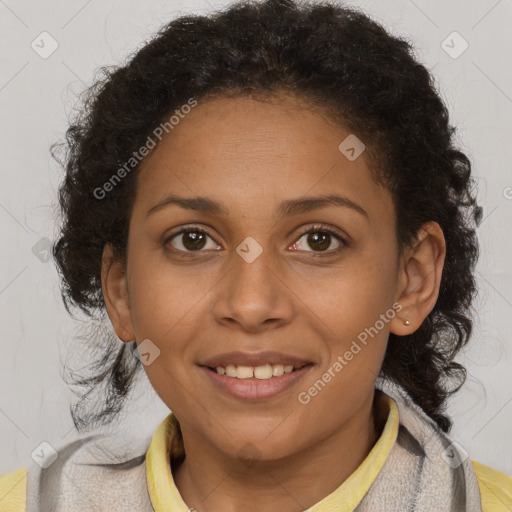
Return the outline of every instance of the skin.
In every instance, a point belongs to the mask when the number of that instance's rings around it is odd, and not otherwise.
[[[389,331],[401,336],[415,331],[436,304],[446,249],[442,231],[436,222],[424,225],[414,246],[397,253],[394,206],[389,191],[372,180],[365,151],[351,162],[337,148],[350,132],[296,97],[282,96],[278,101],[262,102],[248,97],[211,99],[198,104],[162,141],[141,164],[137,193],[130,222],[126,267],[114,258],[111,246],[105,245],[102,266],[102,282],[107,310],[118,337],[125,341],[150,339],[161,353],[150,365],[144,367],[151,385],[180,421],[187,458],[172,474],[185,503],[199,511],[299,511],[310,507],[335,490],[362,463],[380,435],[388,412],[376,408],[374,385],[384,357]],[[213,387],[197,364],[205,359],[230,350],[278,350],[313,362],[313,367],[295,386],[272,398],[252,403],[227,396]],[[306,405],[299,402],[297,393],[308,390],[349,347],[359,334],[399,301],[403,309]],[[331,206],[280,218],[274,212],[282,200],[336,193],[348,197],[367,211],[367,217],[350,208]],[[229,214],[216,215],[170,206],[148,216],[147,211],[170,193],[185,197],[206,196],[223,203]],[[302,233],[319,222],[339,233],[348,244],[327,235],[328,250],[323,252]],[[164,241],[193,222],[209,234],[199,252],[185,244],[186,234]],[[264,251],[249,264],[235,250],[250,235]],[[188,250],[189,257],[178,257]]]

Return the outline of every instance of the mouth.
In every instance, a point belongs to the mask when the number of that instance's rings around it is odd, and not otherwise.
[[[253,367],[240,365],[213,366],[200,365],[200,368],[207,377],[209,384],[213,385],[215,389],[232,398],[247,401],[260,401],[267,400],[280,395],[294,387],[313,367],[313,362],[295,366],[270,363]]]
[[[219,375],[224,375],[231,378],[244,379],[248,379],[267,380],[279,377],[285,374],[293,373],[307,366],[309,366],[313,363],[306,363],[295,365],[290,365],[267,363],[263,365],[252,366],[229,364],[224,366],[220,365],[216,366],[203,366],[207,369]]]

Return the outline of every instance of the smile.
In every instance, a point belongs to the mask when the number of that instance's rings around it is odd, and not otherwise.
[[[240,365],[231,365],[212,367],[208,367],[212,370],[221,375],[226,375],[233,378],[244,379],[254,378],[262,380],[270,379],[274,377],[278,377],[286,373],[290,373],[300,368],[297,368],[292,365],[274,364],[267,363],[267,364],[255,367]]]
[[[272,364],[268,363],[256,367],[237,365],[218,366],[214,367],[204,366],[200,367],[214,386],[232,397],[248,400],[261,400],[273,397],[285,391],[297,383],[312,367],[313,363],[305,364],[296,369],[293,365]]]

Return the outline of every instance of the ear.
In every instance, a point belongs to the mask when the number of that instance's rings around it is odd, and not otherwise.
[[[117,336],[123,341],[129,342],[135,339],[135,335],[132,323],[129,301],[127,282],[125,273],[124,264],[115,257],[114,249],[110,244],[106,244],[103,251],[102,257],[101,280],[104,299],[108,315],[115,331]]]
[[[400,336],[411,334],[418,328],[434,307],[438,297],[446,253],[446,244],[442,230],[437,222],[429,222],[422,226],[413,245],[405,250],[400,263],[398,287],[396,301],[402,305],[400,312],[390,323],[390,332]],[[404,325],[405,320],[409,321],[410,325]]]

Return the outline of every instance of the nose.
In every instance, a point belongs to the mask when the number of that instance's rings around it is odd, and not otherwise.
[[[244,331],[253,333],[280,326],[290,322],[294,315],[293,293],[285,281],[285,270],[284,265],[273,259],[270,250],[264,250],[253,259],[254,253],[250,255],[255,247],[241,245],[238,252],[233,252],[228,273],[219,284],[212,312],[216,321],[227,327],[240,329]],[[243,248],[248,249],[245,254]]]

